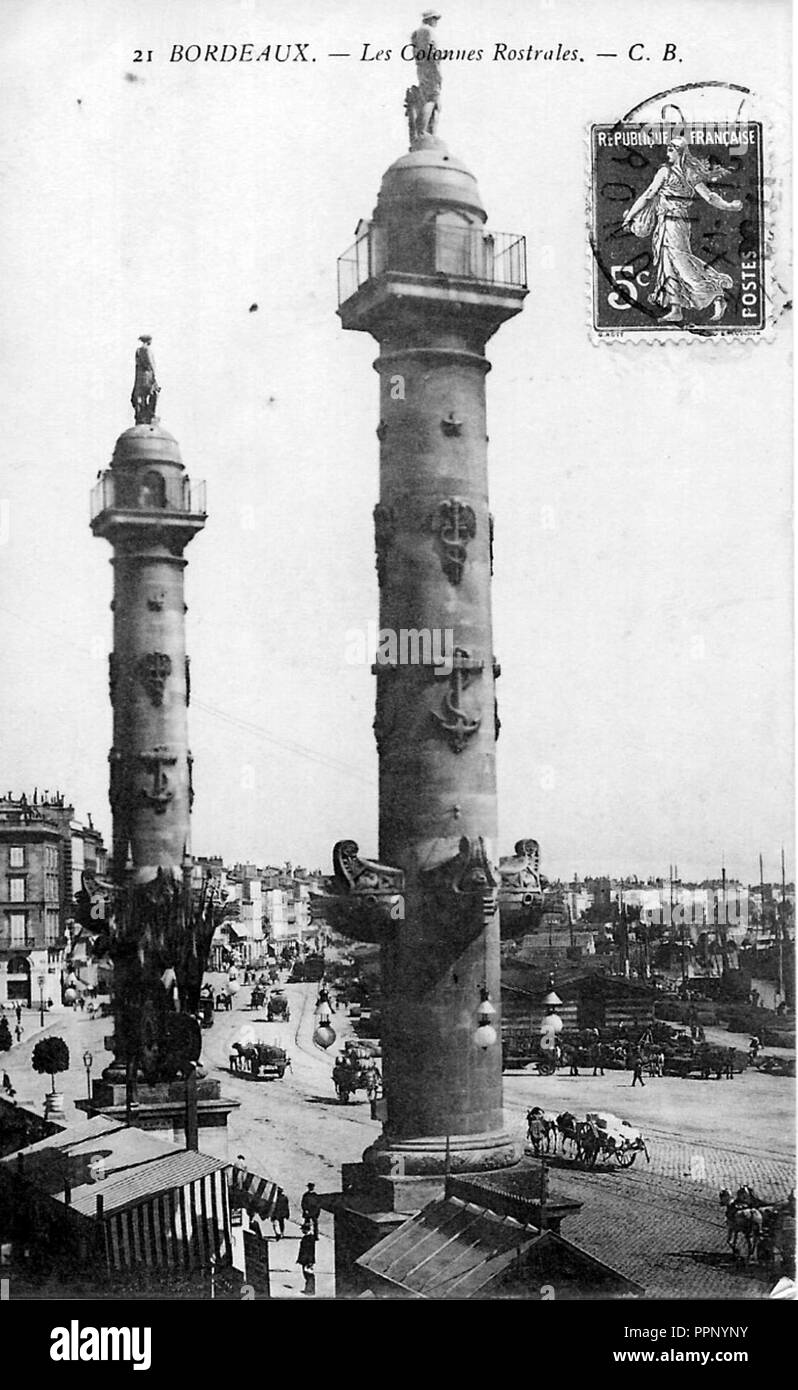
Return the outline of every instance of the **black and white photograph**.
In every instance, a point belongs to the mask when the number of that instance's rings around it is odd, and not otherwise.
[[[0,583],[0,1303],[43,1308],[42,1366],[114,1360],[159,1373],[157,1318],[168,1304],[219,1302],[528,1302],[601,1309],[605,1370],[625,1361],[754,1364],[748,1311],[795,1300],[795,933],[791,6],[788,0],[445,0],[440,10],[392,0],[294,0],[5,0],[0,11],[3,369]]]

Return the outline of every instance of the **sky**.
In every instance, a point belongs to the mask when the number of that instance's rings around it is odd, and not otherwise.
[[[414,5],[255,0],[61,0],[4,0],[0,32],[3,459],[0,493],[1,788],[56,788],[109,834],[107,657],[111,636],[109,546],[90,534],[88,492],[132,418],[129,401],[138,334],[152,333],[163,425],[178,438],[189,475],[208,480],[208,526],[186,552],[187,640],[193,663],[189,737],[195,761],[194,850],[232,860],[329,866],[333,841],[353,837],[367,855],[377,852],[377,761],[372,732],[374,677],[346,659],[348,632],[378,618],[372,520],[378,485],[376,344],[364,335],[343,332],[336,314],[336,261],[373,208],[383,170],[407,149],[402,97],[414,70],[395,56],[420,18]],[[530,292],[523,311],[488,344],[489,483],[495,521],[494,644],[500,663],[499,852],[526,835],[540,840],[544,873],[665,873],[674,862],[685,879],[721,871],[756,880],[759,851],[774,878],[782,843],[793,878],[791,366],[788,315],[760,343],[594,344],[589,333],[588,124],[613,121],[646,97],[677,84],[718,80],[750,87],[767,124],[771,173],[769,222],[788,273],[789,7],[787,0],[622,0],[445,4],[440,41],[458,47],[576,45],[585,62],[470,62],[445,69],[440,134],[476,174],[492,228],[527,236]],[[170,63],[173,45],[310,43],[316,63]],[[363,43],[395,51],[392,61],[358,62]],[[709,117],[735,114],[722,90]],[[678,67],[660,61],[666,43],[677,43]],[[641,63],[625,57],[634,42],[646,44]]]

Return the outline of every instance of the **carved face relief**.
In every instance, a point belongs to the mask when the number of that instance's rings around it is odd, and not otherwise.
[[[162,706],[166,681],[173,670],[171,659],[167,654],[156,652],[144,653],[138,660],[136,668],[138,677],[152,704],[156,707]]]
[[[170,755],[158,748],[152,751],[139,754],[139,761],[144,769],[146,777],[151,784],[140,788],[140,799],[158,814],[163,814],[169,802],[173,799],[174,793],[169,786],[169,778],[164,769],[168,766],[174,766],[177,761],[176,755]]]
[[[158,612],[163,611],[165,604],[166,596],[166,592],[163,588],[155,587],[151,587],[147,593],[146,603],[149,611]]]

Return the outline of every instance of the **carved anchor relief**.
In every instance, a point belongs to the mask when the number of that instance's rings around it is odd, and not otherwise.
[[[153,705],[157,707],[162,706],[166,681],[172,670],[172,661],[168,655],[158,652],[144,653],[138,660],[136,668],[139,679]]]
[[[480,672],[483,668],[483,661],[471,659],[467,651],[457,647],[453,654],[452,670],[449,679],[449,689],[443,700],[443,715],[433,711],[432,715],[441,731],[446,735],[455,753],[460,753],[465,747],[468,740],[479,730],[481,723],[481,716],[473,720],[462,706],[463,693],[471,682],[474,673]]]
[[[439,505],[437,512],[430,520],[430,529],[437,535],[442,549],[441,560],[443,571],[454,586],[460,583],[466,559],[466,550],[468,543],[476,534],[476,518],[473,508],[457,498],[450,498]]]
[[[168,786],[169,779],[163,768],[177,764],[177,756],[168,754],[163,749],[157,748],[150,752],[140,753],[138,759],[148,777],[152,777],[152,788],[140,787],[140,798],[147,805],[151,806],[156,814],[163,814],[175,794]]]
[[[376,565],[379,586],[383,587],[386,577],[387,553],[395,540],[396,522],[394,509],[387,505],[378,502],[373,511],[375,535]]]

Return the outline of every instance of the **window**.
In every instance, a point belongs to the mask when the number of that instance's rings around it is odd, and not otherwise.
[[[10,937],[10,945],[13,947],[20,947],[25,945],[26,939],[26,913],[9,913]]]
[[[46,869],[53,870],[58,868],[58,851],[56,846],[49,844],[45,846],[44,864]]]
[[[15,877],[11,876],[8,881],[9,885],[9,898],[11,902],[19,903],[25,901],[26,895],[26,881],[24,877]]]
[[[45,877],[45,900],[49,902],[57,902],[59,899],[59,882],[58,875],[48,873]]]
[[[47,910],[45,914],[45,944],[53,944],[57,941],[59,933],[59,913]]]
[[[12,868],[25,868],[25,846],[10,846],[9,853],[9,866]]]

